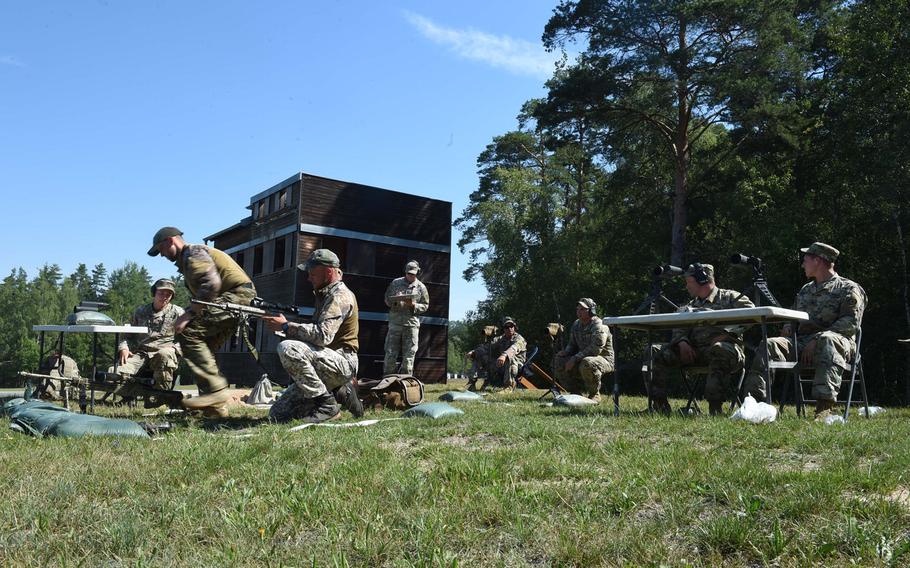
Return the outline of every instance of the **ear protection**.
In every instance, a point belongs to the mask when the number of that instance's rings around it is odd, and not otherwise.
[[[700,262],[696,262],[691,265],[692,270],[692,275],[698,284],[703,285],[707,284],[710,280],[710,277],[708,273],[706,268]]]
[[[597,316],[597,304],[592,302],[592,305],[590,309],[589,307],[589,312],[591,316]]]

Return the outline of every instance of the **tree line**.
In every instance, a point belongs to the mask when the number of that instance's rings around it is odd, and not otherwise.
[[[39,348],[38,333],[31,330],[34,325],[62,325],[81,301],[100,301],[110,305],[102,311],[118,324],[127,323],[135,307],[151,301],[151,277],[146,268],[127,261],[123,266],[108,273],[104,264],[97,264],[90,272],[85,264],[79,264],[73,273],[64,277],[58,264],[44,264],[31,279],[23,268],[14,269],[0,284],[0,351],[0,381],[8,385],[18,384],[15,378],[19,370],[36,370],[39,365]],[[87,334],[70,334],[66,339],[66,354],[75,359],[84,375],[90,370],[92,358],[91,336]],[[178,284],[174,302],[183,307],[189,303],[188,293],[182,285],[182,277],[178,275],[173,278]],[[104,362],[105,367],[113,358],[112,339],[102,345],[109,356]],[[52,341],[57,334],[49,334],[46,341]]]
[[[479,185],[455,225],[463,231],[458,247],[471,258],[465,278],[483,280],[489,293],[452,341],[462,351],[478,340],[480,326],[507,315],[514,316],[531,343],[546,344],[543,324],[559,319],[570,324],[578,297],[592,296],[608,315],[632,314],[649,288],[651,268],[661,263],[685,266],[694,260],[715,265],[719,287],[745,289],[753,275],[730,264],[729,257],[738,252],[762,258],[770,289],[787,308],[805,279],[800,267],[799,248],[820,240],[841,250],[837,271],[861,284],[870,296],[863,323],[865,371],[874,396],[887,402],[910,401],[910,383],[907,379],[910,349],[896,340],[910,336],[906,242],[910,170],[910,6],[904,0],[850,1],[798,0],[577,0],[560,2],[543,29],[542,42],[549,50],[581,50],[577,58],[565,57],[546,84],[547,96],[527,101],[519,111],[516,129],[495,137],[478,158]],[[643,338],[629,338],[619,356],[628,362],[640,356]],[[688,300],[680,279],[665,286],[665,293],[678,303]]]

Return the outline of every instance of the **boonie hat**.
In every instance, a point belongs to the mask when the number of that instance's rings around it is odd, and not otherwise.
[[[419,265],[417,261],[412,260],[407,263],[405,269],[405,274],[413,274],[417,275],[420,271]]]
[[[328,249],[316,249],[311,253],[306,262],[298,265],[298,269],[305,271],[307,271],[315,266],[319,265],[333,267],[337,268],[340,267],[340,262],[339,258],[335,253]]]
[[[175,293],[175,283],[171,280],[166,278],[162,278],[157,280],[151,287],[151,293],[154,297],[158,289],[169,290],[173,293]]]
[[[183,232],[174,227],[163,227],[154,234],[152,246],[148,251],[148,255],[153,257],[159,255],[158,245],[166,239],[175,236],[182,236]]]
[[[830,262],[834,262],[840,254],[839,250],[827,244],[819,242],[815,242],[805,248],[801,248],[800,251],[805,254],[809,254],[823,258],[824,258]]]

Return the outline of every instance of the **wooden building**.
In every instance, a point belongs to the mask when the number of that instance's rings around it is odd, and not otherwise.
[[[358,298],[360,325],[359,377],[377,378],[381,375],[388,315],[383,295],[391,280],[404,275],[405,263],[417,259],[422,269],[419,278],[427,285],[431,305],[422,320],[414,374],[425,382],[444,382],[446,378],[447,334],[449,295],[451,227],[451,203],[358,184],[299,173],[252,197],[248,206],[252,213],[238,223],[206,237],[206,242],[230,254],[252,278],[260,297],[273,302],[299,306],[304,316],[313,314],[313,291],[304,273],[296,268],[314,249],[327,248],[339,255],[345,282]],[[263,373],[241,340],[235,337],[223,346],[217,356],[223,372],[232,383],[251,385]],[[256,324],[253,319],[252,339],[271,378],[285,384],[290,379],[278,360],[276,349],[279,338]]]

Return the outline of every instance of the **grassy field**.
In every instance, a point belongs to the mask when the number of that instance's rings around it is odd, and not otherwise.
[[[578,411],[540,406],[533,392],[488,395],[486,403],[455,403],[466,411],[462,417],[439,420],[415,419],[390,421],[363,428],[312,428],[296,432],[260,421],[265,412],[247,408],[221,424],[180,417],[171,432],[151,441],[107,439],[34,439],[8,430],[8,419],[0,419],[0,476],[4,483],[0,511],[0,566],[770,566],[910,566],[910,411],[892,409],[867,421],[857,416],[845,425],[826,426],[795,417],[792,408],[776,424],[754,425],[722,419],[643,416],[644,399],[624,398],[621,417],[612,417],[610,404]],[[429,400],[459,385],[429,387]],[[105,409],[105,413],[130,415],[126,408]],[[367,417],[395,417],[392,412]]]

